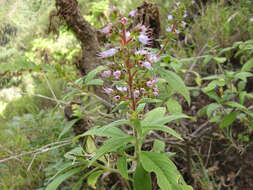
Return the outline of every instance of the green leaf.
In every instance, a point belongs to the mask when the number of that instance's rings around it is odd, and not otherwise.
[[[104,142],[104,143],[98,150],[95,156],[96,157],[93,157],[88,166],[90,166],[99,158],[108,152],[111,152],[117,149],[130,142],[134,140],[134,137],[132,136],[126,136],[124,137],[112,138]]]
[[[252,58],[246,62],[242,67],[241,71],[250,71],[253,67],[253,58]]]
[[[213,112],[214,111],[219,108],[221,107],[221,105],[216,103],[212,103],[208,105],[207,108],[206,112],[208,116],[209,118]]]
[[[143,111],[145,107],[146,103],[143,103],[139,104],[136,110],[137,113],[139,113]]]
[[[104,83],[104,81],[100,79],[92,79],[94,80],[90,80],[90,81],[85,84],[87,85],[97,85],[102,86]]]
[[[159,71],[160,73],[167,82],[168,82],[169,86],[175,90],[175,92],[180,93],[186,100],[189,105],[190,105],[191,100],[190,99],[190,95],[188,90],[184,83],[184,82],[178,75],[173,72],[166,70],[161,70]]]
[[[97,187],[95,186],[98,179],[100,175],[104,173],[104,171],[100,170],[98,171],[96,171],[91,174],[88,178],[87,181],[88,185],[92,187],[94,189]]]
[[[120,157],[117,161],[117,168],[122,176],[126,179],[128,179],[128,175],[127,171],[128,171],[127,165],[127,161],[126,157]]]
[[[181,113],[177,113],[177,114],[170,115],[165,117],[158,117],[158,116],[153,118],[152,120],[148,120],[148,122],[146,122],[146,121],[142,123],[142,126],[152,126],[163,125],[172,121],[175,120],[184,118],[185,119],[190,119],[195,120],[195,119],[191,117]]]
[[[164,141],[162,141],[155,139],[153,147],[154,151],[155,152],[159,153],[163,153],[165,148],[165,144]]]
[[[248,72],[240,72],[236,74],[235,73],[234,78],[238,78],[245,82],[247,82],[247,78],[250,77],[252,77],[253,75],[252,73]]]
[[[89,72],[86,76],[85,82],[86,84],[92,80],[96,75],[107,68],[108,67],[102,66],[98,66],[97,68]]]
[[[66,125],[61,133],[60,132],[59,139],[70,130],[75,123],[79,120],[80,120],[80,118],[76,118],[78,119],[75,119],[71,121]]]
[[[162,100],[149,98],[145,98],[141,99],[141,100],[137,102],[137,105],[144,103],[158,103],[162,102]]]
[[[92,135],[107,137],[123,137],[127,135],[124,132],[118,128],[113,126],[109,126],[109,128],[108,125],[103,127],[98,126],[94,127],[82,134],[78,136],[74,139],[74,143],[80,138],[85,136]]]
[[[159,153],[142,151],[140,154],[140,159],[144,169],[149,172],[153,172],[156,174],[159,187],[163,190],[193,190],[192,187],[187,185],[177,169],[173,162],[167,158],[164,154]]]
[[[130,104],[130,100],[126,101],[123,101],[118,104],[112,111],[112,113],[117,111],[128,106]]]
[[[167,126],[161,125],[157,126],[143,126],[143,131],[144,137],[149,131],[156,130],[163,131],[168,133],[173,136],[183,141],[182,137],[174,130]]]
[[[56,190],[61,183],[73,175],[74,175],[81,172],[85,167],[81,167],[79,168],[75,168],[61,175],[56,178],[47,186],[46,190]]]
[[[233,112],[225,116],[224,117],[222,121],[219,126],[219,128],[223,129],[231,125],[235,120],[237,116],[237,113],[235,112]]]
[[[133,178],[134,182],[133,185],[134,183],[134,190],[152,190],[152,183],[150,174],[146,171],[144,170],[142,165],[140,164],[138,164],[135,171]]]
[[[166,103],[167,108],[170,114],[180,113],[182,112],[182,108],[180,104],[179,105],[178,101],[172,98],[170,98]]]
[[[145,118],[141,123],[142,126],[147,125],[148,125],[156,120],[164,117],[166,110],[164,107],[159,107],[157,108],[156,108],[152,110],[145,115]]]
[[[219,63],[224,63],[227,59],[224,57],[213,57],[214,60]]]
[[[243,111],[247,111],[248,109],[244,106],[243,105],[236,102],[230,101],[231,102],[226,102],[225,105],[235,108],[237,108],[239,110]]]

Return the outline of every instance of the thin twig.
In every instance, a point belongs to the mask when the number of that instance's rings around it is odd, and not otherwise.
[[[45,153],[59,148],[70,144],[72,143],[72,140],[66,140],[64,141],[51,143],[35,150],[21,153],[21,154],[11,156],[7,158],[0,160],[0,164],[1,163],[14,159],[16,159],[22,157],[26,155],[37,154]],[[54,145],[58,145],[57,146],[49,148],[47,148]]]

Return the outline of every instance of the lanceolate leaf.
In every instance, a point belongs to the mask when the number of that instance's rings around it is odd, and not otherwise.
[[[71,121],[65,126],[63,130],[59,136],[59,138],[60,138],[69,131],[74,124],[80,119],[78,118],[79,119],[75,119]]]
[[[143,166],[144,169],[149,172],[153,172],[156,174],[158,182],[159,187],[163,190],[193,190],[192,187],[187,185],[177,169],[173,162],[167,158],[164,154],[159,153],[142,151],[140,155],[141,162]]]
[[[184,118],[185,119],[193,119],[193,120],[195,119],[191,117],[184,114],[178,113],[179,114],[174,114],[169,116],[163,117],[157,117],[152,120],[153,121],[143,123],[142,125],[145,126],[152,126],[163,125],[172,121],[175,120]]]
[[[104,143],[90,162],[89,165],[90,166],[99,158],[108,152],[110,152],[114,151],[119,148],[133,140],[134,140],[134,137],[132,136],[126,136],[124,137],[112,138],[104,142]]]
[[[94,189],[97,187],[95,186],[98,178],[99,178],[100,175],[104,173],[102,170],[98,170],[100,171],[96,171],[91,174],[88,178],[87,181],[88,185],[92,187]]]
[[[152,190],[152,186],[151,177],[149,173],[143,169],[142,165],[140,164],[138,164],[135,171],[134,176],[134,190]]]
[[[158,130],[166,132],[175,137],[181,140],[183,140],[181,136],[174,130],[170,128],[167,126],[161,125],[163,126],[158,125],[160,126],[143,126],[143,132],[144,136],[150,131],[154,130]]]
[[[76,168],[72,169],[65,173],[61,175],[56,178],[47,186],[46,190],[56,190],[61,183],[73,175],[74,175],[82,171],[85,167],[79,167],[81,168]]]
[[[184,96],[184,97],[189,105],[190,105],[191,100],[190,99],[190,95],[188,90],[184,83],[184,82],[178,75],[173,72],[166,70],[159,70],[160,74],[164,77],[166,81],[169,85],[171,87],[178,93],[179,93]]]
[[[237,113],[235,112],[233,112],[225,116],[224,117],[222,121],[219,126],[222,130],[223,129],[231,125],[235,120],[237,116]]]
[[[97,68],[89,72],[86,76],[85,82],[86,84],[92,80],[96,75],[97,74],[106,69],[108,67],[102,66],[98,66]]]
[[[128,179],[128,175],[127,170],[128,170],[127,166],[127,162],[126,157],[120,157],[117,161],[117,168],[122,176],[126,179]]]
[[[78,136],[74,139],[74,143],[75,142],[80,138],[85,136],[92,135],[107,137],[123,137],[127,135],[123,132],[123,131],[116,127],[112,126],[108,127],[108,126],[101,127],[97,126],[90,129],[90,130]]]
[[[241,70],[242,71],[250,71],[253,67],[253,58],[252,58],[246,62],[243,66]]]
[[[145,115],[145,118],[141,123],[142,126],[149,125],[151,122],[164,117],[166,110],[167,109],[163,107],[159,107],[157,108],[156,108],[149,112]]]

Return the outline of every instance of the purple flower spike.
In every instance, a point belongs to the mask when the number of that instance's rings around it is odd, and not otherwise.
[[[145,61],[143,64],[143,66],[149,70],[152,70],[153,69],[150,62]]]
[[[116,48],[112,48],[112,49],[107,50],[100,53],[99,55],[101,58],[105,58],[114,56],[118,51]]]
[[[119,79],[119,78],[121,75],[121,71],[118,70],[114,72],[113,75],[115,78],[115,79]]]
[[[101,75],[103,78],[107,78],[111,76],[111,71],[109,70],[105,71],[104,70],[101,74]]]
[[[173,16],[172,15],[168,15],[168,20],[173,20]]]
[[[153,87],[154,84],[153,81],[147,81],[146,85],[149,87]]]
[[[148,35],[141,34],[138,36],[138,40],[144,45],[149,45],[150,44],[152,39],[147,36]]]
[[[103,88],[106,94],[110,95],[114,92],[112,88]]]
[[[140,91],[139,90],[135,90],[134,93],[134,97],[137,98],[139,97],[140,93]]]
[[[113,96],[113,100],[118,101],[120,100],[120,96],[118,95],[114,97]]]

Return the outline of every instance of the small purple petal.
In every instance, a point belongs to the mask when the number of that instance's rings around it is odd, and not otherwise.
[[[109,88],[103,88],[106,94],[110,95],[115,91],[113,89]]]
[[[149,53],[147,50],[142,49],[137,51],[134,53],[137,55],[145,55]]]
[[[125,17],[124,16],[121,20],[121,22],[125,25],[127,23],[128,19]]]
[[[139,97],[140,93],[140,91],[139,90],[135,90],[134,93],[134,97],[137,98]]]
[[[113,100],[118,101],[120,100],[120,96],[118,95],[114,97],[113,96]]]
[[[141,34],[138,36],[138,40],[144,45],[149,45],[151,42],[151,37],[150,39],[147,35]]]
[[[142,88],[140,89],[143,94],[147,92],[146,91],[145,88]]]
[[[145,61],[144,63],[143,61],[143,66],[149,70],[152,70],[153,69],[150,62]]]
[[[147,57],[148,57],[148,59],[151,63],[155,63],[160,61],[161,57],[160,59],[160,56],[155,55],[157,54],[149,53]]]
[[[251,19],[250,17],[250,22],[253,22],[253,16]]]
[[[134,16],[136,11],[135,10],[134,8],[133,10],[129,12],[129,17],[133,17]]]
[[[101,58],[105,58],[114,56],[118,51],[116,48],[112,48],[112,49],[107,50],[100,53],[99,55]]]
[[[159,94],[159,93],[155,91],[154,93],[153,91],[153,93],[156,98]]]
[[[103,78],[107,78],[111,76],[111,71],[109,70],[105,71],[104,70],[101,74],[101,75]]]
[[[168,20],[173,20],[173,15],[168,15]]]
[[[116,89],[120,91],[121,92],[126,92],[127,91],[127,87],[123,86],[116,86]]]
[[[121,71],[118,70],[114,72],[113,75],[115,78],[115,79],[119,79],[119,78],[121,75]]]
[[[153,87],[154,83],[153,85],[153,81],[147,81],[146,84],[148,87]]]
[[[171,32],[172,30],[169,26],[166,30],[167,32]]]

